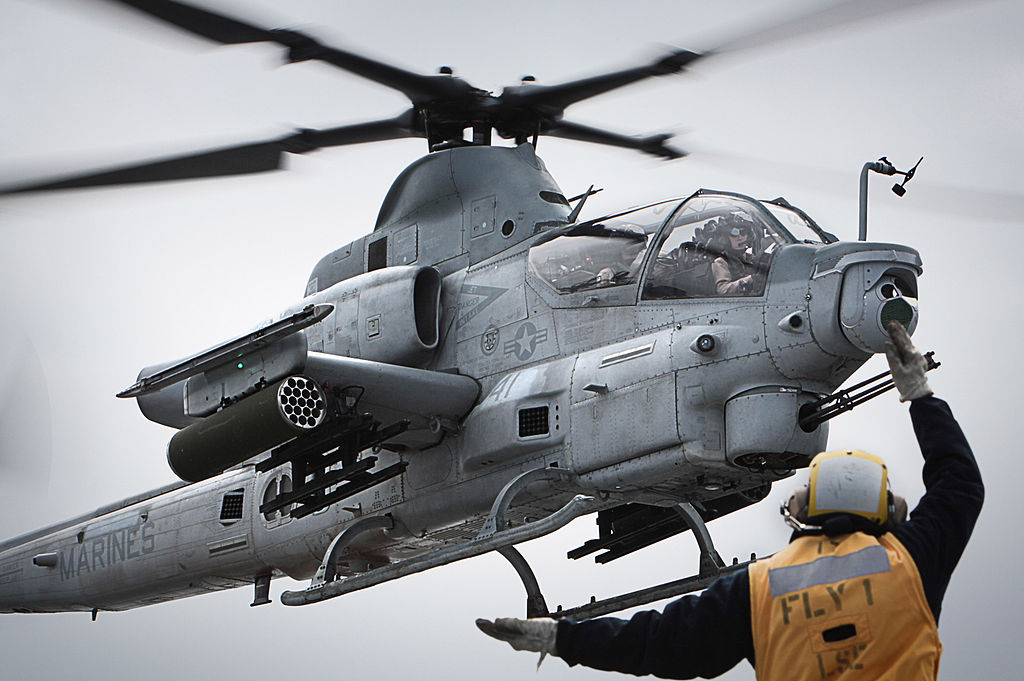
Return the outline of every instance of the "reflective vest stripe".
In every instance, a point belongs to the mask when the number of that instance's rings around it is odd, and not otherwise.
[[[772,598],[812,587],[888,571],[891,569],[886,549],[881,546],[871,546],[849,554],[840,556],[826,556],[805,564],[773,568],[769,570],[769,580]]]

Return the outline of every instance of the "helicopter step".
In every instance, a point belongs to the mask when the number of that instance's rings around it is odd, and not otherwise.
[[[537,482],[572,481],[576,475],[561,468],[540,468],[525,472],[508,483],[497,496],[489,514],[477,537],[470,541],[436,550],[417,557],[404,560],[354,576],[328,581],[330,577],[336,576],[336,562],[345,547],[361,534],[391,527],[392,520],[386,516],[369,517],[361,519],[338,535],[329,548],[321,565],[308,588],[303,591],[284,591],[280,601],[286,605],[304,605],[325,600],[395,579],[497,550],[511,562],[524,582],[534,612],[543,601],[534,574],[513,545],[543,536],[563,527],[575,518],[598,510],[608,503],[586,495],[576,495],[561,508],[542,519],[509,529],[505,515],[515,497],[530,484]]]

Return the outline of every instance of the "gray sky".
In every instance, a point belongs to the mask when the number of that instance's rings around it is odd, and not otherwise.
[[[920,347],[935,350],[944,366],[930,378],[937,393],[950,401],[980,460],[989,491],[985,511],[946,597],[940,631],[945,647],[940,678],[1015,678],[1014,615],[1024,607],[1023,592],[1005,577],[1024,557],[1015,531],[1022,431],[1014,412],[1022,372],[1013,351],[1021,334],[1019,253],[1024,105],[1024,6],[1017,2],[941,3],[854,29],[710,62],[691,74],[661,79],[572,107],[567,119],[634,133],[677,131],[693,157],[669,164],[619,150],[542,138],[538,152],[568,195],[603,186],[584,212],[593,215],[706,187],[790,200],[842,238],[856,238],[857,176],[862,163],[885,154],[901,168],[927,157],[903,200],[891,195],[886,178],[872,180],[869,238],[911,244],[922,252]],[[144,420],[133,403],[113,398],[146,365],[194,352],[252,327],[301,297],[309,270],[321,255],[370,230],[391,179],[425,151],[421,139],[329,150],[290,161],[290,171],[243,178],[11,198],[0,200],[0,316],[6,333],[0,334],[0,536],[11,536],[172,480],[163,456],[170,430]],[[295,127],[325,127],[398,114],[407,105],[399,94],[319,64],[278,67],[281,52],[265,46],[217,48],[98,1],[0,0],[0,118],[0,182],[270,137]],[[502,557],[485,556],[307,608],[249,607],[251,591],[237,590],[99,618],[93,625],[86,614],[0,617],[0,678],[165,679],[325,674],[382,678],[520,679],[533,676],[535,660],[478,634],[473,618],[523,614],[522,586]],[[597,1],[495,3],[208,0],[205,5],[272,26],[306,26],[326,40],[426,73],[445,63],[478,87],[497,90],[528,73],[549,84],[623,66],[657,55],[661,46],[704,48],[731,30],[809,8],[808,2]],[[564,559],[564,553],[595,534],[591,517],[525,547],[550,604],[572,605],[692,573],[697,552],[686,536],[604,566]],[[905,407],[888,395],[833,422],[830,445],[864,448],[888,459],[897,489],[914,501],[921,492],[920,461]],[[727,557],[772,552],[788,537],[775,508],[795,482],[778,483],[769,501],[711,524],[720,552]],[[536,678],[595,679],[605,675],[549,660]],[[745,662],[726,678],[754,678]],[[882,371],[878,357],[857,376]]]

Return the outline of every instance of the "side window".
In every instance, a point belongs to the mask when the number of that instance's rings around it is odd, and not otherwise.
[[[290,493],[293,491],[291,477],[286,473],[281,475],[279,486],[281,495]],[[284,507],[280,510],[282,524],[291,520],[291,518],[289,514],[293,506],[291,504]]]
[[[273,501],[278,495],[278,481],[276,477],[268,482],[264,490],[261,507]],[[269,522],[275,521],[278,517],[278,511],[263,512],[262,514],[264,521]]]
[[[687,202],[670,222],[657,246],[657,253],[649,262],[642,295],[642,299],[669,299],[715,297],[762,296],[775,249],[784,242],[749,203],[733,197],[699,196]]]
[[[367,272],[383,268],[387,266],[387,237],[386,236],[369,243],[367,254]]]
[[[555,239],[533,247],[530,252],[530,265],[533,272],[561,294],[628,284],[636,281],[647,245],[647,235],[637,228],[636,231],[615,230],[599,225],[575,234],[569,233]]]
[[[280,473],[268,477],[265,481],[260,506],[260,514],[266,527],[271,528],[288,523],[291,519],[290,512],[292,508],[291,504],[285,506],[278,509],[264,511],[262,509],[282,496],[292,492],[292,482],[289,473]]]
[[[580,291],[636,284],[650,243],[665,219],[666,206],[658,204],[597,223],[585,223],[567,228],[538,241],[529,251],[529,270],[561,294],[570,294]]]

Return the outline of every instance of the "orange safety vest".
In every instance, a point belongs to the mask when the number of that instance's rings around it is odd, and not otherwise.
[[[760,681],[841,680],[934,681],[937,677],[941,648],[935,619],[926,600],[918,569],[905,547],[890,532],[879,537],[857,532],[836,537],[804,536],[792,541],[784,550],[749,567],[752,628],[756,676]]]

